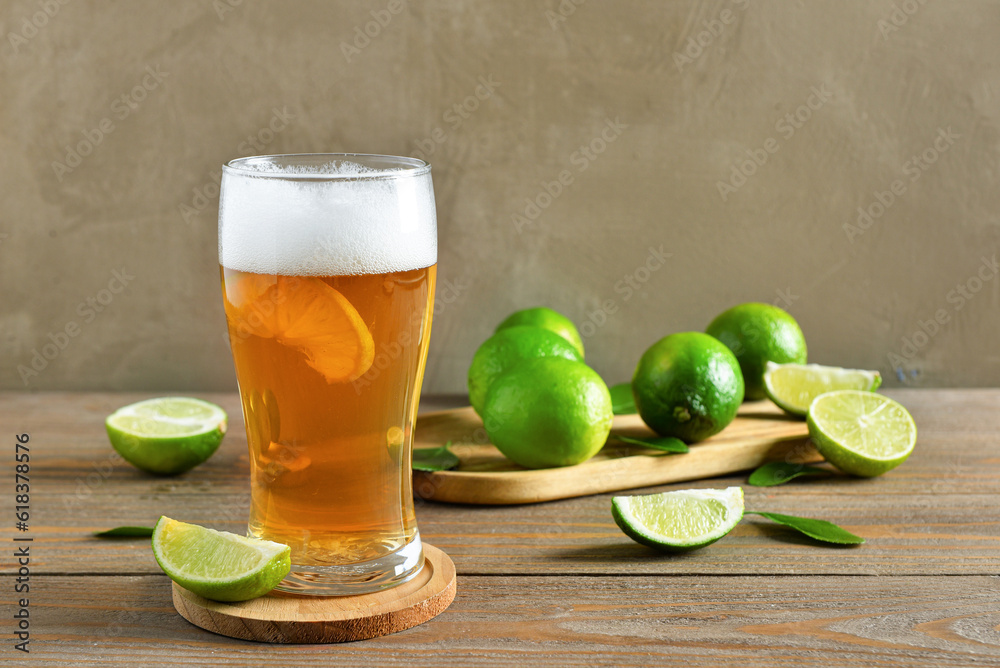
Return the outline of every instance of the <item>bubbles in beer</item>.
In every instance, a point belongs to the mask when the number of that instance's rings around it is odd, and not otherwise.
[[[342,160],[318,166],[284,166],[267,161],[242,162],[239,170],[225,173],[220,201],[219,256],[221,265],[244,272],[293,276],[331,276],[379,274],[423,268],[437,263],[437,243],[434,195],[430,179],[410,175],[407,169],[375,170],[361,164]]]

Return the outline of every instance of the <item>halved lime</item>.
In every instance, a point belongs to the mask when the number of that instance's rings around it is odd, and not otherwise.
[[[916,443],[917,429],[912,417],[905,408],[895,401],[877,393],[854,390],[839,390],[820,395],[811,404],[807,417],[809,432],[813,443],[825,459],[842,471],[864,477],[878,476],[896,467],[908,458]]]
[[[244,601],[262,596],[277,586],[290,570],[290,547],[279,543],[240,536],[178,521],[162,516],[156,523],[152,537],[152,548],[155,559],[163,570],[174,582],[202,597],[219,601]]]
[[[612,502],[612,513],[616,523],[630,538],[642,544],[665,551],[685,551],[704,547],[720,539],[732,530],[743,516],[744,508],[742,487],[730,487],[725,489],[696,489],[675,491],[649,495],[613,497]]]
[[[216,451],[227,429],[227,415],[219,406],[193,398],[168,397],[147,400],[120,408],[106,419],[106,429],[112,445],[121,456],[137,467],[152,473],[168,475],[182,473],[205,461]]]
[[[763,379],[766,395],[777,405],[785,411],[793,415],[806,416],[812,400],[821,394],[835,390],[848,389],[874,391],[882,384],[880,372],[819,365],[815,364],[778,364],[768,361]]]

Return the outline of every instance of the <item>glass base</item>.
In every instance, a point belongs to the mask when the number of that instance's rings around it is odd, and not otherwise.
[[[376,592],[397,586],[409,580],[421,570],[425,559],[418,530],[409,543],[394,553],[373,560],[341,566],[291,565],[291,571],[277,587],[278,591],[311,596],[349,596]]]

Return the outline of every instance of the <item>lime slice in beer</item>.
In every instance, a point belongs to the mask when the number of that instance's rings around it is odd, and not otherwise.
[[[308,365],[322,374],[328,383],[350,382],[359,378],[369,370],[374,360],[375,348],[371,333],[357,310],[342,293],[318,277],[273,276],[232,272],[232,276],[227,275],[225,290],[227,315],[235,336],[255,335],[265,338],[273,338],[283,345],[294,348],[304,354]]]
[[[106,429],[112,446],[128,462],[147,472],[164,475],[172,475],[184,472],[207,460],[217,449],[227,431],[227,415],[219,406],[202,400],[180,397],[167,397],[147,400],[120,408],[106,419]]]
[[[290,571],[290,547],[279,543],[236,535],[174,520],[167,517],[159,517],[152,536],[152,548],[155,559],[162,569],[173,581],[192,592],[206,598],[219,601],[245,601],[262,596],[275,588]]]

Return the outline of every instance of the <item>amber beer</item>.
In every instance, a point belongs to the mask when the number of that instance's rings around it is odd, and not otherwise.
[[[225,310],[247,431],[251,481],[250,535],[287,544],[292,548],[292,572],[282,585],[285,590],[322,595],[362,593],[402,583],[422,566],[422,550],[414,515],[410,467],[413,429],[430,332],[436,271],[436,226],[429,168],[418,160],[377,156],[308,155],[241,159],[226,166],[220,210],[220,259]]]

